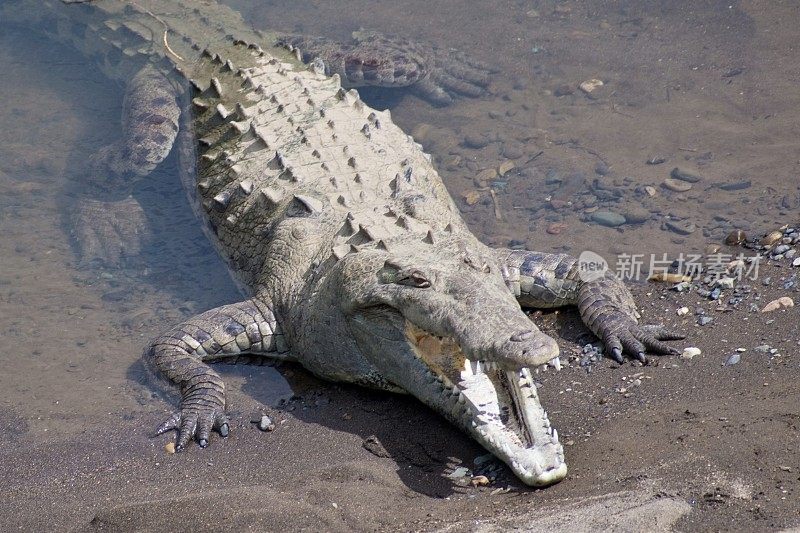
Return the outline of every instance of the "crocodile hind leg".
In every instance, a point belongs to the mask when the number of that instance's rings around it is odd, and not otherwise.
[[[640,325],[638,321],[640,317],[633,297],[622,281],[609,271],[585,280],[579,274],[577,259],[565,254],[552,254],[512,250],[498,250],[497,254],[507,284],[523,307],[548,308],[569,305],[577,305],[583,322],[603,342],[612,358],[621,363],[623,359],[623,353],[628,353],[644,363],[648,351],[657,354],[678,354],[677,350],[661,341],[683,339],[684,335],[670,331],[659,325]]]
[[[492,69],[460,52],[452,49],[441,50],[399,37],[389,36],[373,31],[353,31],[353,40],[348,43],[340,43],[329,39],[296,35],[286,35],[279,38],[276,44],[299,50],[303,62],[309,63],[317,59],[321,60],[328,75],[338,74],[346,87],[372,86],[394,88],[408,87],[411,92],[435,105],[443,106],[451,104],[456,95],[479,97],[485,94],[491,80]]]
[[[222,306],[202,313],[173,328],[153,341],[144,354],[146,361],[162,375],[180,388],[181,398],[180,408],[157,429],[156,435],[172,430],[178,430],[176,449],[183,450],[193,438],[202,448],[208,444],[211,432],[214,428],[224,437],[228,436],[229,426],[225,412],[225,389],[223,379],[207,364],[246,355],[259,355],[284,360],[289,359],[288,349],[282,331],[270,306],[257,299],[250,299],[242,302]]]
[[[85,185],[85,195],[78,205],[72,218],[73,234],[76,239],[82,264],[96,262],[109,266],[118,266],[124,258],[137,256],[148,234],[147,220],[140,204],[130,194],[135,181],[150,174],[169,154],[177,134],[180,111],[174,86],[155,69],[148,66],[140,70],[128,83],[123,103],[122,124],[122,137],[117,141],[100,149],[90,158],[88,176]]]

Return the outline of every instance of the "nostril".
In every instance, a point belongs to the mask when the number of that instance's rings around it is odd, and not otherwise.
[[[510,340],[514,342],[518,342],[526,340],[530,338],[534,335],[534,331],[529,330],[511,335]]]

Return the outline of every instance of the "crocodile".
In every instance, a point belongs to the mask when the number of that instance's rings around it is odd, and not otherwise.
[[[276,47],[274,38],[249,28],[233,10],[209,0],[80,0],[72,2],[13,0],[0,7],[5,20],[33,19],[53,37],[97,59],[101,70],[127,84],[122,140],[98,152],[93,178],[112,190],[148,173],[174,149],[180,157],[181,177],[192,205],[243,293],[243,299],[199,314],[157,336],[144,351],[144,360],[181,391],[179,407],[155,432],[177,431],[176,450],[185,450],[193,440],[204,449],[215,432],[228,437],[225,383],[210,363],[258,357],[297,362],[319,378],[412,395],[456,425],[500,459],[526,484],[543,487],[562,480],[567,472],[563,448],[540,400],[531,370],[547,364],[560,367],[558,344],[533,324],[522,309],[576,305],[586,326],[605,343],[606,352],[621,363],[625,354],[646,362],[645,353],[672,354],[677,351],[663,341],[683,338],[665,327],[640,325],[636,305],[626,286],[611,272],[582,277],[577,259],[567,255],[487,247],[470,232],[431,161],[420,145],[393,123],[390,112],[372,109],[316,56],[307,66],[295,40]]]

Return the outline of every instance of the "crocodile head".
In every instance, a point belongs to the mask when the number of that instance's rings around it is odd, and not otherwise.
[[[544,486],[560,481],[566,474],[563,449],[539,400],[530,369],[549,363],[558,365],[558,347],[554,340],[538,330],[524,313],[505,284],[501,269],[490,249],[477,242],[452,239],[443,243],[402,247],[391,252],[365,251],[344,258],[338,288],[345,318],[362,354],[374,365],[383,377],[416,397],[464,429],[492,453],[509,465],[517,476],[529,485]]]

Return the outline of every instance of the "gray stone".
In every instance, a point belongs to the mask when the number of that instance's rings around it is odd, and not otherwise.
[[[676,167],[671,170],[670,176],[675,179],[690,183],[696,183],[702,180],[700,176],[686,170]]]
[[[592,220],[601,225],[608,227],[615,227],[620,226],[626,223],[626,218],[622,215],[608,211],[597,211],[592,214]]]
[[[718,185],[719,188],[726,191],[732,191],[743,190],[748,188],[752,186],[751,180],[740,180],[733,182],[727,183],[723,183]]]
[[[668,221],[664,223],[668,229],[672,231],[681,235],[688,235],[696,231],[696,225],[692,223],[687,223],[675,221]]]

